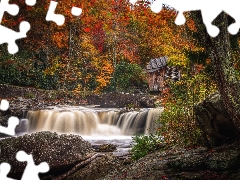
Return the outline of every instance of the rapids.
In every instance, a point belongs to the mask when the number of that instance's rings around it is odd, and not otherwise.
[[[76,106],[62,107],[58,107],[49,107],[43,110],[30,110],[24,113],[24,117],[21,121],[18,130],[17,136],[28,133],[31,133],[43,131],[48,131],[67,134],[77,134],[82,136],[87,141],[93,145],[112,144],[117,146],[117,150],[113,152],[114,155],[123,157],[129,155],[129,151],[133,142],[132,136],[138,134],[143,134],[148,135],[155,132],[155,130],[161,126],[160,123],[156,123],[159,119],[160,116],[163,111],[163,108],[147,108],[136,111],[125,112],[123,109],[105,108],[83,107]]]
[[[82,107],[54,107],[51,109],[40,110],[34,111],[28,111],[26,117],[27,121],[27,132],[30,133],[42,131],[48,131],[60,133],[67,133],[78,134],[84,136],[130,136],[138,134],[149,134],[154,132],[160,125],[155,121],[159,120],[159,117],[163,110],[163,108],[157,108],[141,109],[137,111],[124,112],[119,109],[90,108]]]

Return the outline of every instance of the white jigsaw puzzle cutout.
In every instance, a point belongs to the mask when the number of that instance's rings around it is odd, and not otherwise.
[[[19,119],[16,117],[13,116],[9,118],[8,121],[8,127],[6,127],[0,126],[0,133],[3,133],[9,135],[13,135],[11,136],[15,135],[15,129],[16,127],[19,123]],[[5,111],[9,108],[9,103],[8,101],[3,99],[2,101],[1,99],[0,110]]]
[[[0,26],[0,44],[7,43],[8,43],[8,52],[11,54],[16,54],[14,53],[18,52],[18,47],[15,42],[18,39],[25,38],[27,33],[30,29],[30,25],[28,22],[24,21],[20,23],[19,30],[21,31],[17,32],[12,30],[8,28],[1,25]],[[9,0],[1,0],[0,5],[0,24],[2,21],[2,17],[3,19],[4,12],[8,12],[9,14],[13,16],[17,15],[19,11],[19,7],[15,4],[9,4]],[[30,6],[31,6],[35,5],[36,1],[37,0],[26,0],[26,4]]]
[[[16,155],[16,159],[21,162],[27,162],[27,165],[25,169],[21,178],[21,180],[40,180],[38,173],[45,173],[49,171],[49,166],[46,162],[42,162],[38,165],[35,165],[32,155],[27,153],[23,151],[18,151]],[[4,162],[0,164],[0,180],[16,180],[8,177],[7,176],[10,171],[11,167],[11,166],[9,163],[6,163]]]
[[[20,23],[20,28],[19,26],[20,32],[16,32],[8,28],[1,25],[0,26],[0,44],[7,43],[8,43],[8,51],[10,54],[14,54],[18,52],[18,46],[17,46],[15,41],[18,39],[24,38],[27,37],[26,34],[30,29],[30,24],[28,22],[24,21]]]
[[[59,26],[63,25],[65,21],[65,19],[64,15],[60,14],[55,14],[55,12],[58,2],[52,1],[51,0],[50,4],[46,17],[46,21],[52,21],[54,22]],[[77,7],[72,7],[71,11],[72,15],[76,16],[80,16],[82,12],[82,9]]]
[[[30,24],[26,21],[22,21],[20,24],[19,28],[19,32],[14,31],[0,24],[0,40],[0,44],[7,43],[8,43],[8,51],[10,54],[14,54],[18,52],[18,47],[15,41],[18,39],[25,38],[27,37],[27,33],[30,29]],[[58,26],[63,25],[65,21],[65,17],[63,15],[54,13],[58,3],[59,2],[51,1],[50,4],[46,17],[47,22],[48,21],[54,21]],[[4,12],[8,12],[10,15],[15,16],[18,14],[19,10],[19,6],[15,4],[9,4],[9,0],[1,0],[0,5],[0,23],[2,22],[2,17],[3,19]],[[82,9],[77,7],[72,7],[71,12],[74,16],[78,16],[82,13]],[[25,0],[25,3],[29,6],[33,6],[36,4],[36,0]]]
[[[0,5],[0,21],[1,23],[4,13],[4,12],[8,12],[10,15],[15,16],[17,15],[19,11],[19,7],[15,4],[9,4],[9,1],[7,0],[1,0]]]
[[[213,25],[212,23],[217,16],[223,11],[225,12],[233,18],[235,19],[235,23],[231,24],[228,28],[229,33],[233,35],[237,34],[239,30],[240,26],[240,0],[221,0],[215,1],[203,0],[199,1],[195,0],[155,0],[151,5],[151,10],[156,13],[159,13],[162,9],[162,5],[165,4],[170,6],[177,10],[178,12],[175,22],[177,25],[181,25],[185,23],[186,20],[183,14],[185,12],[190,11],[201,10],[202,17],[208,33],[210,36],[215,37],[219,34],[219,30],[220,31],[218,27]],[[132,0],[129,2],[135,3],[136,1],[137,0]]]
[[[42,162],[38,165],[35,165],[33,158],[31,154],[27,154],[26,152],[22,151],[18,151],[18,153],[16,155],[16,159],[21,162],[27,161],[27,165],[22,176],[21,180],[40,180],[39,175],[37,174],[41,173],[45,173],[49,171],[49,166],[47,162]]]
[[[16,127],[19,123],[19,119],[16,117],[13,116],[9,118],[8,121],[8,127],[6,127],[0,126],[0,133],[4,133],[5,134],[14,136],[15,134],[15,129]]]
[[[29,6],[34,6],[36,4],[36,0],[25,0],[25,3]]]
[[[0,110],[5,111],[7,111],[9,107],[9,102],[7,100],[3,99],[2,98],[0,106]]]
[[[11,167],[9,163],[4,163],[6,162],[0,164],[0,180],[16,180],[8,177],[7,176],[10,171]]]
[[[72,15],[76,16],[80,16],[82,12],[82,9],[77,7],[72,7],[71,11]]]
[[[46,17],[46,21],[52,21],[54,22],[59,26],[63,25],[65,21],[65,17],[61,14],[55,14],[55,10],[57,6],[58,2],[52,1],[51,0],[50,4]]]

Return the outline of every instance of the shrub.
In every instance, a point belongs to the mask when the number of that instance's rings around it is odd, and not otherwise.
[[[29,99],[35,98],[35,94],[34,94],[30,92],[25,95],[25,97]]]
[[[132,159],[137,160],[141,158],[142,157],[146,156],[146,155],[151,153],[160,148],[163,147],[164,143],[163,142],[163,138],[161,136],[150,134],[152,135],[137,135],[133,137],[134,144],[131,150],[131,155]]]
[[[166,141],[169,145],[177,145],[186,147],[187,146],[192,146],[201,144],[201,135],[202,131],[198,127],[196,124],[196,119],[193,108],[195,104],[202,100],[210,94],[216,91],[216,86],[212,80],[208,78],[207,74],[201,73],[203,74],[198,74],[190,77],[186,77],[179,81],[175,83],[170,82],[170,86],[171,92],[166,95],[164,100],[162,100],[162,104],[164,107],[164,111],[161,115],[159,120],[162,125],[158,130],[157,133],[162,135]]]
[[[160,148],[163,143],[163,138],[158,137],[164,137],[164,147],[167,147],[175,145],[183,147],[197,146],[201,144],[202,131],[198,127],[196,123],[196,117],[193,109],[195,104],[202,100],[210,94],[216,91],[216,85],[213,80],[209,77],[207,73],[202,72],[197,74],[187,74],[183,75],[181,80],[177,82],[173,82],[169,81],[168,84],[170,88],[163,92],[159,101],[160,102],[159,106],[163,106],[164,110],[159,119],[159,123],[161,123],[161,127],[157,129],[156,134],[148,136],[138,136],[132,137],[135,143],[131,151],[132,155],[132,158],[136,160]]]

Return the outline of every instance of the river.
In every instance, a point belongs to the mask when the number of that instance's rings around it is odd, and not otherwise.
[[[18,135],[43,131],[47,131],[56,132],[60,134],[77,134],[82,136],[85,140],[90,142],[92,145],[111,144],[117,145],[117,149],[113,154],[118,155],[126,154],[130,148],[132,141],[132,137],[137,134],[143,134],[148,135],[155,132],[155,131],[160,125],[155,122],[159,120],[159,115],[163,112],[163,108],[145,108],[137,110],[127,111],[123,109],[115,108],[101,108],[93,107],[71,106],[56,106],[54,107],[49,107],[43,110],[29,111],[25,113],[25,117],[21,120],[20,129],[21,129]]]

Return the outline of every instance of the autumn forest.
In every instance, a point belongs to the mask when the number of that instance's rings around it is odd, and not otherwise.
[[[149,154],[159,150],[175,149],[175,147],[196,148],[203,146],[212,148],[237,141],[236,157],[232,156],[224,165],[233,165],[226,169],[232,172],[232,168],[239,167],[240,107],[240,48],[240,33],[233,35],[228,32],[228,28],[235,20],[223,12],[211,23],[221,30],[218,36],[212,37],[208,34],[200,11],[183,12],[187,22],[179,27],[174,23],[179,11],[164,3],[161,12],[155,14],[151,9],[152,0],[138,0],[134,5],[128,0],[57,0],[56,14],[65,15],[65,23],[59,26],[55,22],[45,20],[51,0],[38,0],[35,6],[27,6],[24,0],[9,0],[18,5],[20,9],[18,15],[12,16],[5,12],[1,24],[19,33],[19,24],[23,21],[30,22],[31,28],[27,34],[27,38],[23,38],[16,41],[20,51],[13,55],[8,52],[8,45],[3,43],[0,47],[0,97],[7,99],[14,108],[0,114],[8,115],[17,109],[22,113],[29,110],[40,110],[46,107],[69,106],[103,108],[118,108],[119,117],[125,113],[141,113],[143,108],[148,114],[151,110],[162,109],[159,116],[153,117],[158,120],[149,120],[154,126],[154,130],[148,135],[143,131],[133,135],[133,139],[136,143],[131,148],[131,159],[136,160]],[[163,80],[164,88],[156,92],[150,92],[150,74],[147,70],[148,63],[154,58],[167,59],[167,66],[163,68],[173,67],[181,73],[176,81],[166,77],[157,71]],[[213,170],[218,173],[222,171],[222,155],[211,155],[215,150],[209,150],[203,156],[206,162],[213,161]],[[80,16],[74,16],[71,12],[71,7],[78,7],[82,9]],[[182,166],[188,170],[199,160],[194,159],[190,165]],[[196,166],[197,171],[208,166],[199,161],[199,167]],[[113,101],[118,100],[127,101],[119,105]],[[32,93],[28,89],[37,89],[40,93]],[[131,128],[135,122],[126,121]],[[178,161],[175,170],[181,169]],[[100,100],[92,103],[92,97]],[[213,156],[220,157],[219,161],[214,160]],[[147,116],[142,116],[146,125]],[[223,147],[224,156],[233,152],[225,152]],[[110,129],[116,133],[111,123]],[[72,122],[67,116],[66,122]],[[182,157],[182,152],[175,157]],[[143,106],[139,102],[143,99]],[[140,125],[145,127],[141,120]],[[214,169],[219,164],[219,169]],[[103,101],[104,98],[110,101]],[[239,169],[237,173],[239,178]],[[207,173],[212,174],[209,170]]]
[[[125,0],[113,1],[115,0],[99,1],[93,0],[73,1],[69,0],[59,1],[55,13],[65,15],[65,25],[59,26],[54,22],[45,20],[50,1],[39,0],[34,7],[27,6],[23,0],[18,1],[12,0],[11,2],[20,5],[20,13],[16,16],[11,16],[5,13],[2,25],[18,31],[19,23],[24,20],[31,24],[31,28],[26,38],[17,41],[20,51],[14,55],[9,55],[6,46],[1,46],[0,79],[1,83],[7,83],[24,86],[31,86],[43,89],[64,89],[74,91],[90,91],[96,93],[108,91],[123,90],[129,88],[147,88],[147,75],[144,70],[150,59],[165,56],[169,56],[169,63],[184,69],[190,64],[196,63],[205,64],[210,61],[204,55],[204,48],[196,45],[193,37],[189,36],[189,32],[194,33],[196,28],[193,20],[189,19],[185,26],[176,26],[174,22],[177,12],[173,9],[166,7],[158,14],[153,13],[150,9],[150,2],[146,1],[140,1],[133,5],[129,2]],[[83,12],[79,17],[73,16],[70,11],[72,6],[81,7]],[[196,62],[190,62],[191,58],[193,55]],[[126,67],[124,71],[121,68],[123,64]]]

